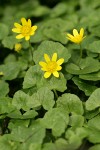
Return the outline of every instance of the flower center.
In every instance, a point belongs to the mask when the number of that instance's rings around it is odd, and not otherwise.
[[[22,27],[21,31],[24,36],[29,34],[30,32],[31,27],[30,29],[30,27],[25,25],[25,26]]]
[[[57,65],[58,64],[54,61],[50,61],[49,63],[48,61],[47,68],[48,72],[54,73],[52,72],[56,71]]]
[[[75,36],[77,44],[78,43],[80,43],[82,41],[82,37],[80,35],[76,35],[78,36]]]

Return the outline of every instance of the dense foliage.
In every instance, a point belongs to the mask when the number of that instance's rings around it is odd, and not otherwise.
[[[100,0],[27,0],[21,0],[19,1],[9,0],[0,1],[0,150],[100,150]],[[16,39],[16,33],[11,32],[15,22],[20,23],[21,18],[31,19],[32,25],[36,25],[37,29],[34,35],[31,36],[29,42],[29,38]],[[72,43],[67,37],[67,33],[72,34],[74,28],[79,32],[81,28],[84,29],[84,36],[86,36],[81,42],[81,48],[79,43]],[[51,66],[48,62],[48,57],[52,58],[52,60],[56,61],[56,54],[59,61],[59,69],[53,68],[55,70],[45,77],[44,71],[48,73]],[[46,70],[45,60],[50,68]],[[59,70],[59,75],[54,72]],[[44,70],[42,70],[40,64],[42,64]],[[43,59],[45,55],[47,59]],[[54,63],[57,65],[58,62]]]

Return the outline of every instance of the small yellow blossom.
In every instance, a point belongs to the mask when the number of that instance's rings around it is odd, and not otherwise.
[[[5,75],[4,74],[1,70],[0,75],[1,76]]]
[[[68,32],[67,37],[70,41],[71,41],[77,44],[80,44],[83,40],[85,37],[85,35],[83,38],[84,33],[84,29],[82,28],[81,27],[79,34],[78,31],[75,29],[73,29],[73,35],[69,34]]]
[[[22,45],[20,43],[16,43],[14,48],[16,52],[18,52],[19,53],[22,48]]]
[[[35,34],[35,31],[37,28],[36,24],[35,26],[31,26],[31,24],[32,24],[30,19],[28,19],[28,22],[25,18],[21,18],[21,21],[22,25],[20,25],[20,24],[15,22],[14,24],[15,28],[12,29],[13,32],[18,33],[20,34],[15,37],[18,39],[20,39],[25,37],[25,40],[29,40],[31,38],[29,37]]]
[[[58,70],[59,71],[63,68],[60,66],[64,61],[63,57],[62,59],[61,57],[57,62],[57,53],[54,53],[51,59],[50,58],[47,54],[44,54],[44,58],[46,62],[44,62],[40,61],[39,64],[41,66],[42,66],[41,70],[45,71],[44,76],[45,78],[49,78],[51,75],[52,74],[56,77],[58,78],[59,76]]]

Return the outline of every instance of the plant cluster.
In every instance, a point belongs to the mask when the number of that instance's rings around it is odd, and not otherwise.
[[[7,4],[4,4],[4,11],[0,5],[0,75],[0,150],[100,150],[100,38],[100,1],[98,0],[93,1],[87,0],[64,0],[56,2],[54,6],[48,1],[49,4],[44,5],[41,0],[30,0],[23,2],[16,2],[10,1],[11,5]]]

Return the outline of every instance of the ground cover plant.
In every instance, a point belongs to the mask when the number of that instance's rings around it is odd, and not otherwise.
[[[46,0],[22,0],[18,1],[8,0],[0,1],[0,150],[100,150],[100,1],[98,0]]]

